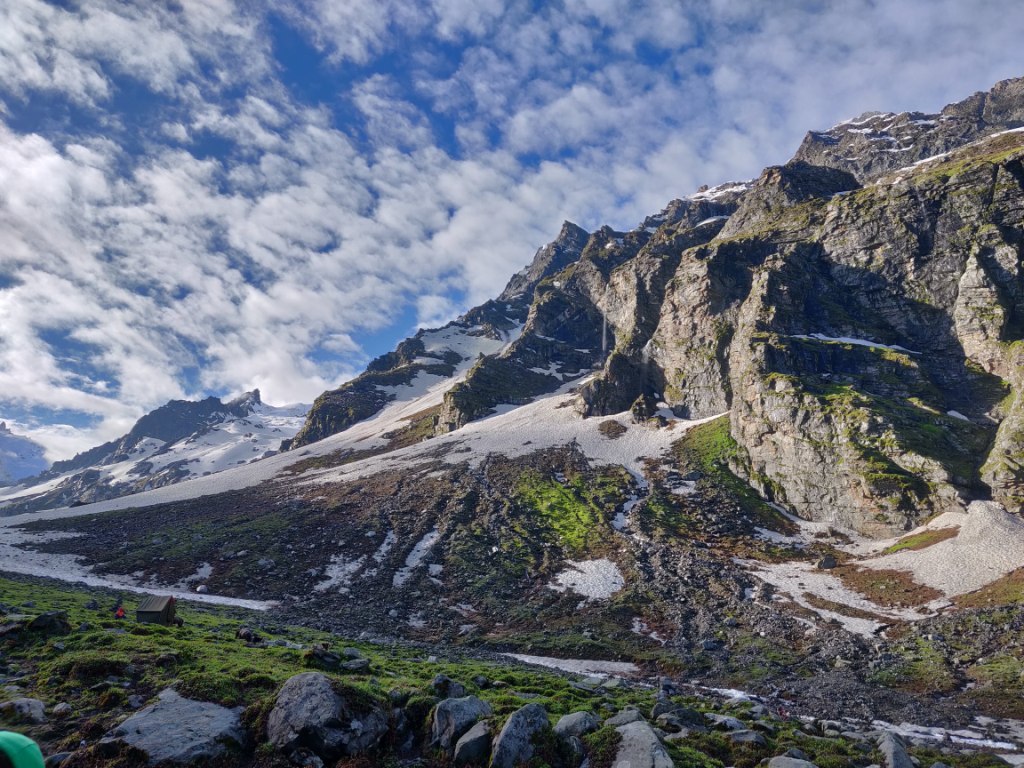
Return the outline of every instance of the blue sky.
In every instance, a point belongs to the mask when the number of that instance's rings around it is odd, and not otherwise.
[[[788,160],[805,132],[869,110],[933,110],[1024,71],[1019,53],[1024,17],[1016,1],[909,0],[825,2],[492,2],[485,0],[242,2],[207,0],[160,2],[7,0],[0,8],[0,419],[44,444],[54,460],[124,433],[140,415],[172,398],[235,394],[258,386],[269,403],[306,402],[349,377],[419,325],[437,325],[493,295],[568,218],[591,230],[605,223],[624,229],[701,185],[755,177],[763,166]]]

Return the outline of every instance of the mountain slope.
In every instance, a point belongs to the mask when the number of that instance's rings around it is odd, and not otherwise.
[[[0,422],[0,486],[11,483],[40,473],[48,469],[49,463],[45,458],[43,447],[26,437],[14,434],[7,426],[6,422]]]
[[[500,296],[442,329],[420,331],[349,384],[322,396],[288,452],[214,475],[76,509],[0,520],[0,568],[142,588],[205,589],[204,599],[278,601],[282,614],[325,628],[556,655],[670,659],[694,675],[842,694],[869,712],[872,697],[898,690],[948,695],[951,708],[969,700],[1019,710],[998,688],[1010,684],[1017,697],[1024,658],[1017,645],[1006,652],[1010,677],[963,663],[956,643],[939,640],[981,606],[1018,601],[1022,576],[1020,348],[1024,326],[1024,131],[1008,129],[969,137],[943,156],[873,176],[797,158],[748,182],[700,191],[625,232],[602,228],[588,235],[570,224]]]
[[[668,208],[628,234],[604,228],[590,236],[577,257],[563,268],[542,249],[531,268],[515,278],[503,296],[525,297],[531,274],[535,287],[521,334],[497,354],[485,356],[445,393],[440,411],[432,414],[435,435],[455,430],[503,405],[523,403],[595,368],[599,374],[579,388],[577,407],[585,416],[628,410],[650,415],[661,400],[678,415],[702,418],[732,409],[731,432],[740,445],[733,467],[770,499],[808,519],[825,519],[884,537],[934,513],[963,508],[972,499],[994,498],[1015,509],[1021,501],[1019,416],[1007,396],[1015,387],[1013,340],[1020,335],[1021,134],[1013,128],[1024,116],[1022,81],[1008,81],[930,117],[907,117],[900,154],[883,146],[876,130],[844,124],[828,132],[810,134],[791,163],[766,170],[756,182],[703,192]],[[938,148],[945,153],[884,174],[896,163],[885,158],[932,156]],[[550,248],[564,247],[565,230]],[[854,123],[874,125],[878,115]]]
[[[261,402],[259,390],[255,390],[226,403],[212,397],[202,401],[172,401],[141,418],[125,436],[55,464],[43,473],[22,479],[19,485],[0,493],[0,514],[12,514],[73,504],[87,503],[134,493],[221,471],[229,467],[247,463],[276,453],[282,441],[290,439],[303,423],[307,410],[305,406],[272,407]]]

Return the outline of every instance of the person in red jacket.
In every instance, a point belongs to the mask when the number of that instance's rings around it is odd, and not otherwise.
[[[116,619],[126,619],[126,612],[123,606],[119,605],[116,609],[114,615]]]

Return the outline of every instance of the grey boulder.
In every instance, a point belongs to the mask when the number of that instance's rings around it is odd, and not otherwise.
[[[612,765],[633,768],[674,768],[674,763],[652,728],[646,722],[636,721],[619,726],[616,730],[622,736]]]
[[[293,676],[282,686],[268,719],[267,730],[268,741],[289,755],[305,748],[327,760],[368,751],[377,745],[388,729],[387,717],[382,709],[372,708],[366,711],[357,711],[351,703],[334,691],[329,679],[321,673],[307,672]]]
[[[460,698],[450,698],[439,703],[434,710],[431,728],[431,743],[449,752],[458,741],[478,720],[492,716],[491,706],[473,695]]]
[[[768,746],[768,742],[764,735],[756,731],[743,729],[745,730],[736,730],[728,732],[728,737],[733,744],[750,744],[758,746]]]
[[[639,710],[631,707],[627,707],[605,721],[605,725],[616,728],[622,725],[634,722],[644,722],[645,720]]]
[[[747,729],[747,725],[738,719],[731,716],[712,713],[706,713],[705,718],[714,728],[718,730],[739,731]]]
[[[901,738],[892,732],[884,731],[879,736],[877,740],[877,746],[882,758],[882,768],[915,768]]]
[[[42,701],[30,698],[16,698],[11,700],[0,703],[0,714],[12,721],[38,724],[46,722],[45,705]]]
[[[494,741],[492,749],[491,768],[513,768],[528,762],[534,755],[534,739],[550,726],[545,708],[538,704],[528,704],[512,714]]]
[[[554,732],[561,738],[579,737],[597,730],[600,726],[600,720],[590,712],[579,711],[561,717],[554,727]]]
[[[453,755],[453,764],[457,767],[472,765],[483,765],[489,756],[491,747],[491,731],[489,723],[485,721],[479,721],[460,737],[455,745]]]
[[[442,698],[460,698],[465,696],[466,692],[465,687],[461,684],[442,674],[437,674],[432,682],[432,688],[435,695]]]
[[[768,768],[818,768],[815,764],[809,761],[786,756],[777,756],[770,759],[768,763]]]
[[[214,759],[224,754],[229,746],[244,747],[247,741],[247,735],[240,721],[241,708],[230,709],[213,703],[190,700],[181,696],[170,688],[160,693],[156,702],[133,715],[116,727],[107,738],[113,741],[121,741],[145,753],[150,763],[168,763],[183,764]]]

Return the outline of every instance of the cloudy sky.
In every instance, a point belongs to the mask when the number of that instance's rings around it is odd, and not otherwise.
[[[626,229],[699,185],[754,177],[763,166],[786,161],[806,132],[870,110],[934,110],[1023,71],[1024,15],[1017,0],[632,1],[498,2],[491,0],[299,0],[290,3],[253,0],[5,0],[0,6],[0,418],[44,444],[54,460],[124,433],[140,415],[170,399],[235,394],[258,386],[269,403],[306,402],[347,378],[420,325],[437,325],[493,295],[568,218],[589,229],[605,223]]]

